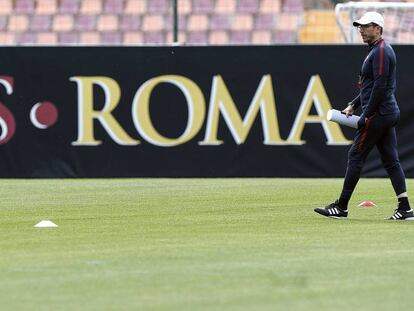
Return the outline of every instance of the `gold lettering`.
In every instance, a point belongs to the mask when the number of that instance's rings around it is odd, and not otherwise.
[[[301,145],[306,143],[301,137],[303,132],[305,123],[319,123],[321,124],[327,138],[327,145],[347,145],[351,143],[351,141],[347,140],[340,127],[337,123],[327,121],[326,116],[327,112],[332,108],[324,87],[319,75],[313,75],[311,78],[297,114],[292,128],[287,140],[289,144],[296,145]],[[318,115],[310,115],[312,104],[314,104]]]
[[[217,134],[219,118],[219,113],[221,112],[229,128],[231,133],[237,144],[241,144],[245,142],[247,136],[259,111],[261,112],[261,118],[264,135],[264,144],[269,145],[282,145],[287,144],[280,137],[279,129],[275,105],[271,76],[267,75],[263,76],[258,87],[253,99],[243,120],[242,119],[230,94],[221,76],[217,75],[213,79],[206,131],[204,140],[198,143],[201,145],[218,145],[223,144],[223,140],[218,140]]]
[[[99,76],[87,77],[76,76],[70,78],[70,81],[76,82],[78,87],[78,137],[76,141],[72,142],[72,145],[100,145],[103,141],[96,140],[94,136],[94,119],[97,119],[115,142],[121,145],[138,145],[140,142],[131,138],[123,129],[116,120],[111,113],[115,109],[118,104],[121,94],[119,86],[116,81],[108,77]],[[100,111],[94,110],[93,106],[94,102],[93,89],[94,85],[98,85],[103,89],[105,96],[104,108]]]
[[[202,93],[199,87],[191,80],[185,77],[176,75],[164,75],[149,80],[142,85],[137,92],[134,97],[132,105],[132,115],[135,126],[142,137],[152,144],[166,147],[180,145],[192,139],[198,132],[202,126],[205,115],[205,101]],[[168,138],[160,135],[154,127],[151,120],[149,110],[150,96],[154,88],[161,83],[169,83],[178,87],[183,93],[186,99],[188,110],[188,121],[185,130],[181,136],[177,138]]]

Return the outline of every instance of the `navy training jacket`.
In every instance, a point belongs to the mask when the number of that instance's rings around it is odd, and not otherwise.
[[[351,103],[355,109],[361,106],[362,110],[362,116],[369,118],[375,113],[383,115],[399,113],[398,105],[395,97],[396,81],[396,57],[394,51],[390,45],[386,43],[383,39],[380,39],[369,46],[369,52],[362,65],[358,84],[360,88],[360,93]]]

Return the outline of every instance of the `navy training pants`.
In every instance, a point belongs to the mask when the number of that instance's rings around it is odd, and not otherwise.
[[[342,192],[340,198],[349,200],[359,180],[361,170],[370,151],[376,146],[380,154],[383,165],[389,176],[396,195],[406,192],[405,176],[400,164],[397,147],[396,131],[395,127],[399,120],[399,113],[395,114],[385,115],[376,114],[367,120],[364,127],[358,129],[352,145],[348,153],[348,162]]]

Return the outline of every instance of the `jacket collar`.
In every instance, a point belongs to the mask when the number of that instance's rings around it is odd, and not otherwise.
[[[374,43],[369,44],[369,50],[373,49],[373,48],[381,42],[384,41],[382,37],[380,37],[380,38],[373,42]]]

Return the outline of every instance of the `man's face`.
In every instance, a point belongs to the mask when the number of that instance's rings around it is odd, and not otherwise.
[[[363,42],[369,44],[374,42],[381,37],[381,27],[375,24],[371,23],[372,24],[362,25],[358,26],[358,29],[361,35]]]

